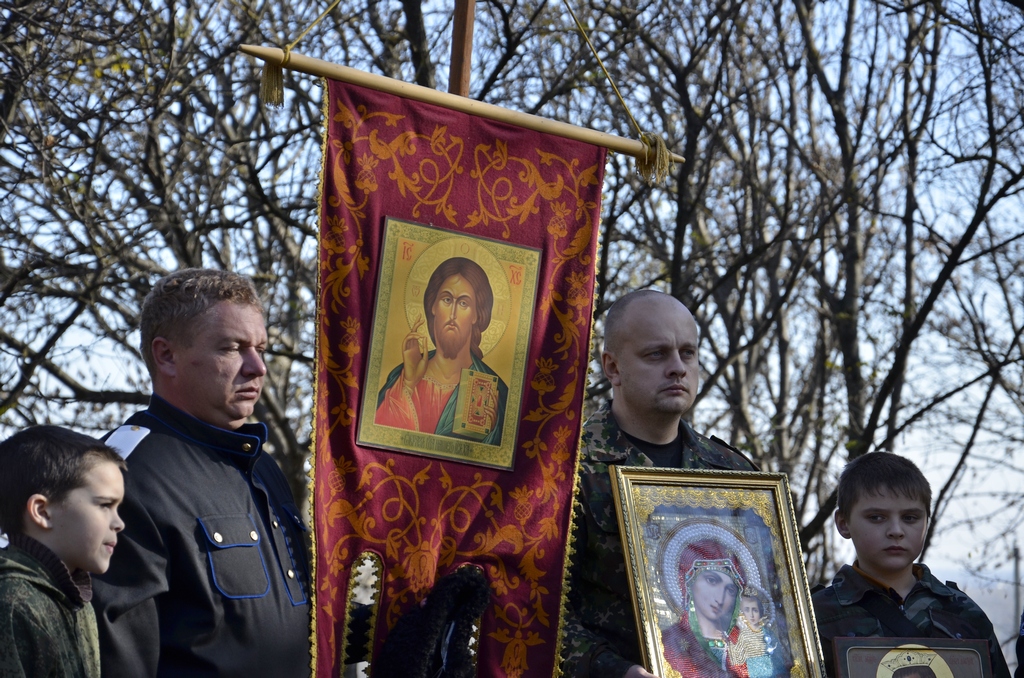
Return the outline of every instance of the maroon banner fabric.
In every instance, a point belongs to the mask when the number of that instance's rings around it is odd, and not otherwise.
[[[477,659],[479,676],[552,675],[556,668],[577,447],[588,360],[604,149],[329,80],[321,206],[313,480],[315,561],[314,610],[316,676],[336,677],[341,669],[353,566],[367,552],[381,562],[373,630],[375,652],[402,614],[425,597],[436,579],[466,563],[481,567],[490,585],[491,601],[481,620]]]

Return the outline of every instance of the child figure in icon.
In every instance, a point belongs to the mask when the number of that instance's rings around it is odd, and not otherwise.
[[[782,673],[776,673],[773,658],[778,647],[778,640],[775,636],[771,618],[765,614],[769,604],[765,593],[753,587],[749,587],[744,590],[740,600],[740,608],[737,618],[738,638],[733,647],[734,662],[745,664],[749,678],[771,678]]]

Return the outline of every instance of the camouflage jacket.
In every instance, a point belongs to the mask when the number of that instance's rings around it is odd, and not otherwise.
[[[570,561],[570,585],[562,668],[563,676],[584,677],[618,678],[640,660],[640,649],[611,488],[610,465],[653,467],[654,463],[623,435],[612,414],[610,403],[585,423],[581,442],[578,495],[574,515],[574,552]],[[722,441],[696,434],[690,426],[680,421],[680,434],[683,450],[682,469],[757,470],[754,463]]]
[[[91,605],[84,600],[76,584],[87,580],[87,574],[73,580],[56,555],[39,543],[24,537],[11,537],[15,543],[0,551],[0,678],[99,678],[99,648],[96,621]]]
[[[951,582],[942,583],[932,575],[926,566],[920,565],[920,578],[901,605],[888,593],[875,586],[849,565],[845,565],[836,574],[830,586],[813,592],[812,600],[828,676],[835,676],[833,639],[838,636],[865,637],[880,637],[888,635],[883,629],[880,621],[858,603],[867,595],[877,595],[890,602],[895,610],[903,615],[921,630],[921,637],[940,637],[987,640],[992,661],[993,677],[998,678],[1009,678],[1010,674],[991,623],[982,609]]]

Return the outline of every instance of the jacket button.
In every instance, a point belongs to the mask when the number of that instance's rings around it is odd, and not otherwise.
[[[288,578],[293,579],[294,579],[294,571],[290,569],[286,571]]]
[[[254,530],[249,533],[249,535],[253,541],[257,541],[258,539],[258,533]]]
[[[273,528],[276,529],[280,526],[279,525],[278,521],[274,520],[273,519],[272,524]]]
[[[253,446],[249,443],[245,443],[241,445],[242,451],[247,452],[251,451],[252,447]]]
[[[214,532],[213,537],[214,541],[218,543],[222,543],[223,541],[223,536],[218,532]]]

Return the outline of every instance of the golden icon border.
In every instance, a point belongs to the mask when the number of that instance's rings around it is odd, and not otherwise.
[[[542,251],[536,248],[499,241],[392,217],[385,217],[369,352],[358,421],[357,444],[366,446],[506,470],[514,468],[521,408],[524,395],[528,355],[535,317]],[[449,241],[456,245],[459,241],[484,249],[500,263],[523,265],[523,280],[518,317],[514,323],[511,318],[503,332],[514,332],[512,367],[507,379],[508,395],[500,445],[490,445],[461,438],[411,431],[382,425],[375,423],[376,405],[382,379],[395,365],[383,365],[387,333],[387,320],[395,303],[406,317],[406,283],[383,285],[384,280],[394,282],[399,243],[402,239],[428,246],[424,253],[434,246]],[[402,289],[402,299],[396,299],[395,290]]]

